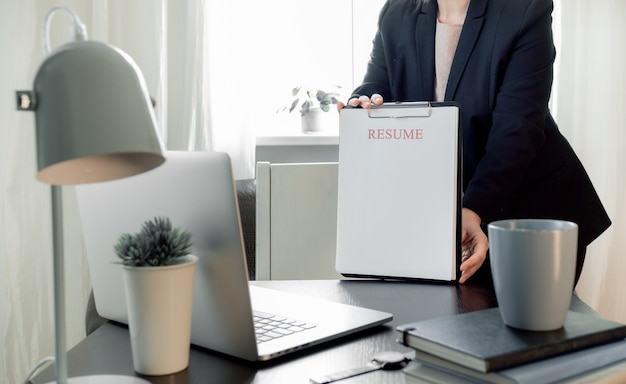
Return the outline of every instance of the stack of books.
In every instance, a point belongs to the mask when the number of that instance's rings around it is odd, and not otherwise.
[[[406,368],[407,384],[413,379],[437,383],[466,383],[470,382],[489,383],[552,383],[583,376],[591,372],[626,360],[626,325],[605,319],[594,313],[568,312],[563,328],[553,331],[540,332],[520,330],[506,326],[503,322],[498,308],[484,310],[416,322],[397,327],[398,342],[415,349],[416,360]]]

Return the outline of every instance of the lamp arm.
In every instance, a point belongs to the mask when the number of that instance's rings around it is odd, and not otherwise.
[[[73,20],[74,24],[74,41],[84,41],[88,39],[86,27],[75,12],[69,8],[64,6],[53,6],[47,13],[44,20],[44,49],[47,56],[51,52],[50,38],[50,28],[52,17],[57,11],[61,10],[69,13]]]
[[[62,205],[62,187],[58,185],[51,185],[53,241],[54,304],[55,310],[55,352],[56,384],[66,384],[68,379],[66,340],[65,286],[64,245]]]

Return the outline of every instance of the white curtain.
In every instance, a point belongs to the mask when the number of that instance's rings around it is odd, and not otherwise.
[[[560,0],[560,44],[557,82],[555,86],[557,118],[561,129],[581,158],[613,222],[612,226],[589,247],[582,275],[576,290],[582,298],[605,317],[626,323],[626,199],[626,174],[624,170],[626,159],[626,54],[623,41],[626,34],[626,3],[622,0]]]
[[[17,112],[15,107],[14,92],[20,89],[31,89],[35,73],[43,57],[42,30],[44,13],[52,6],[52,1],[0,1],[0,111],[0,349],[0,383],[18,383],[26,378],[26,373],[41,357],[52,354],[53,348],[51,285],[52,276],[51,259],[50,191],[48,186],[35,181],[34,118],[32,113]],[[67,273],[75,277],[68,281],[68,312],[74,314],[84,311],[84,277],[85,266],[82,259],[70,258]],[[82,329],[77,316],[68,316],[68,329]],[[72,344],[79,340],[80,335],[70,334]],[[71,240],[67,247],[75,246]]]
[[[0,383],[21,383],[40,359],[54,354],[52,295],[51,211],[49,187],[35,180],[36,162],[33,112],[16,112],[15,91],[32,89],[34,77],[44,57],[42,40],[44,15],[55,5],[64,5],[74,10],[86,25],[90,39],[107,42],[120,48],[133,57],[143,72],[150,92],[157,103],[157,116],[163,142],[168,149],[230,151],[236,178],[249,177],[251,160],[244,159],[251,145],[244,145],[239,126],[230,126],[227,131],[213,132],[210,116],[209,49],[206,18],[209,1],[187,0],[168,1],[160,0],[1,0],[0,8]],[[83,255],[82,236],[72,187],[64,188],[65,247],[68,347],[72,347],[85,336],[84,316],[90,288],[87,265]],[[58,12],[52,19],[51,41],[53,49],[70,40],[69,25],[70,18],[63,12]],[[253,138],[248,135],[246,139],[253,143]]]
[[[296,83],[301,75],[312,71],[298,68],[298,53],[277,58],[280,53],[314,40],[307,38],[322,33],[326,44],[346,46],[349,33],[338,32],[336,16],[351,11],[347,1],[320,1],[315,11],[329,14],[313,28],[304,27],[303,20],[310,21],[310,11],[292,20],[289,28],[275,28],[275,18],[288,8],[298,15],[297,0],[249,1],[246,12],[240,12],[241,2],[215,0],[1,0],[0,9],[0,384],[21,382],[42,357],[53,354],[51,231],[49,187],[35,180],[34,117],[32,113],[15,111],[14,90],[31,89],[36,70],[43,59],[42,28],[44,15],[53,5],[66,5],[76,11],[87,26],[91,38],[116,45],[132,56],[144,73],[150,92],[157,102],[157,114],[163,141],[169,149],[226,151],[231,155],[236,179],[253,176],[254,131],[269,123],[277,105],[273,100]],[[626,34],[626,3],[622,0],[556,0],[561,9],[557,32],[560,37],[558,70],[554,103],[557,120],[584,163],[614,222],[613,226],[590,247],[583,275],[577,289],[582,298],[607,317],[626,322],[626,256],[626,208],[623,198],[626,194],[622,165],[626,163],[625,141],[625,55],[621,41]],[[84,314],[90,283],[82,246],[82,235],[71,188],[64,188],[68,348],[84,338]],[[323,79],[345,76],[333,72],[333,68],[344,68],[350,74],[353,68],[350,58],[334,56],[316,68]],[[60,13],[53,21],[53,48],[68,40],[67,17]]]

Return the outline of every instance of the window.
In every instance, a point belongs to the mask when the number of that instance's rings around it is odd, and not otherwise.
[[[315,1],[269,0],[263,1],[246,0],[237,2],[217,1],[209,8],[209,31],[211,84],[214,125],[230,116],[219,116],[229,108],[218,108],[223,101],[244,106],[252,124],[258,129],[281,123],[275,112],[289,100],[291,89],[299,84],[317,87],[340,85],[347,96],[363,77],[376,27],[377,16],[385,0],[319,0]],[[294,124],[290,119],[282,123]]]

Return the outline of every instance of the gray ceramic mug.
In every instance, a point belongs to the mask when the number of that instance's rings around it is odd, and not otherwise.
[[[495,291],[504,323],[514,328],[536,331],[546,331],[562,328],[569,308],[574,285],[577,251],[578,226],[574,223],[566,221],[542,219],[522,219],[491,222],[488,226],[491,266]]]

